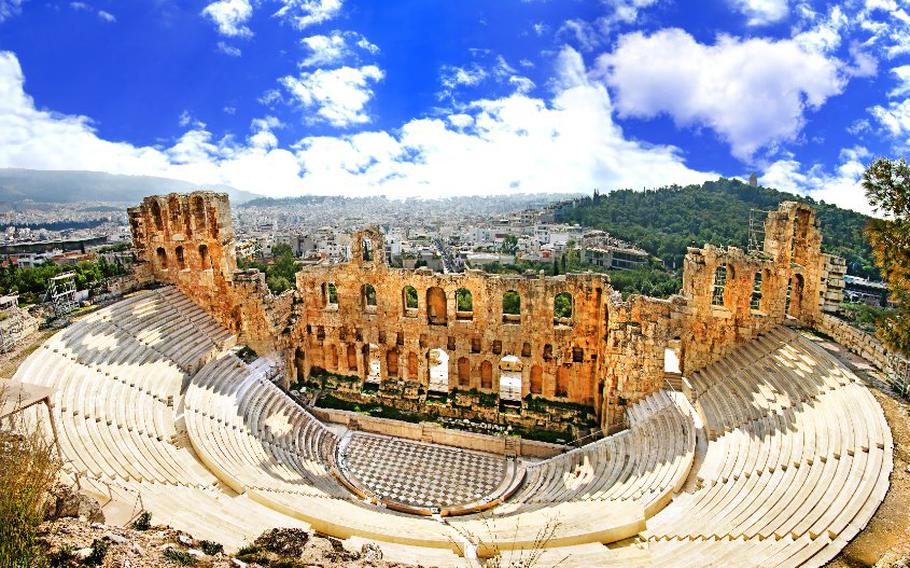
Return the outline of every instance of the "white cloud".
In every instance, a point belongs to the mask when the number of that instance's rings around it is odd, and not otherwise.
[[[903,99],[903,100],[890,102],[887,106],[881,105],[875,105],[869,109],[870,112],[888,132],[892,138],[896,139],[900,145],[906,148],[910,146],[910,99]]]
[[[297,103],[305,110],[314,110],[319,119],[338,127],[342,127],[369,122],[370,118],[365,108],[373,95],[372,85],[384,77],[384,72],[373,64],[357,68],[346,66],[330,70],[318,69],[312,72],[302,72],[298,77],[290,76],[283,77],[280,81]]]
[[[599,58],[600,71],[617,93],[617,108],[621,116],[647,118],[666,113],[680,126],[708,126],[729,143],[735,156],[748,162],[757,150],[795,139],[804,125],[806,111],[818,108],[830,97],[843,91],[845,81],[840,72],[840,62],[803,48],[792,40],[740,39],[721,35],[714,46],[700,44],[684,30],[665,29],[648,36],[638,33],[622,36],[614,52]]]
[[[232,57],[240,57],[242,53],[241,49],[235,46],[229,44],[223,41],[217,41],[216,48],[219,52]]]
[[[202,14],[212,20],[216,25],[220,34],[230,37],[248,37],[253,35],[251,30],[246,25],[252,16],[253,9],[250,0],[218,0],[209,4],[202,10]]]
[[[899,81],[899,85],[893,89],[888,94],[889,97],[897,97],[906,95],[910,95],[910,65],[901,65],[891,69],[892,74],[894,74]]]
[[[113,23],[117,21],[114,15],[106,11],[102,10],[98,10],[97,14],[100,19],[104,21],[109,23]]]
[[[468,104],[462,113],[441,119],[413,119],[392,132],[377,131],[334,137],[307,137],[285,150],[275,133],[282,125],[269,116],[251,123],[251,134],[241,142],[229,137],[217,139],[203,127],[192,126],[169,147],[138,146],[99,138],[88,118],[38,110],[24,91],[24,78],[15,55],[0,51],[0,166],[42,169],[81,169],[138,175],[160,175],[202,184],[225,183],[240,189],[271,195],[313,193],[358,195],[433,196],[519,192],[585,191],[623,187],[652,187],[672,183],[693,183],[717,176],[687,168],[678,150],[670,146],[654,146],[626,139],[614,120],[612,103],[605,87],[589,79],[579,53],[565,48],[558,58],[553,98],[547,101],[518,94],[496,100],[481,100]]]
[[[832,173],[826,172],[821,165],[814,165],[806,169],[791,155],[771,164],[759,179],[761,184],[781,190],[810,196],[815,199],[871,215],[873,212],[867,200],[861,182],[866,166],[865,162],[872,156],[863,146],[841,150],[840,163]]]
[[[299,63],[301,67],[314,67],[335,65],[355,55],[352,45],[371,54],[377,54],[380,49],[361,35],[355,32],[346,31],[344,32],[335,30],[328,35],[315,35],[304,38],[300,41],[310,54]]]
[[[296,28],[301,29],[331,20],[339,14],[342,8],[342,0],[278,0],[282,5],[275,15],[292,22]]]
[[[17,15],[21,12],[21,8],[26,0],[0,0],[0,22]]]
[[[732,0],[735,8],[748,17],[748,24],[751,26],[760,26],[780,21],[788,15],[789,11],[788,0]]]

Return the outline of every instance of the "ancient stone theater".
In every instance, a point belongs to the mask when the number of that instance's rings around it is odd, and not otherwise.
[[[53,410],[69,474],[100,499],[152,512],[155,519],[235,549],[269,527],[300,526],[342,539],[346,547],[377,543],[387,559],[441,566],[469,566],[497,554],[532,555],[536,566],[824,566],[866,526],[888,492],[894,442],[881,408],[861,380],[806,332],[821,325],[843,289],[843,261],[821,253],[821,235],[813,208],[787,201],[766,217],[763,242],[752,248],[689,248],[681,291],[669,299],[619,295],[604,274],[502,276],[472,270],[454,275],[389,267],[382,233],[370,227],[353,235],[350,262],[301,266],[294,289],[273,296],[258,270],[238,270],[228,198],[222,194],[200,192],[149,197],[128,212],[143,290],[81,318],[43,343],[21,366],[15,379],[53,388]],[[319,404],[319,397],[386,410],[372,414]],[[562,444],[539,441],[541,432],[564,438]]]

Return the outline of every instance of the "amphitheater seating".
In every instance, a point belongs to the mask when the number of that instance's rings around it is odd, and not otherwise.
[[[665,557],[664,565],[714,565],[735,564],[768,566],[823,565],[866,525],[887,491],[892,462],[892,439],[881,409],[868,390],[849,371],[816,344],[792,331],[777,329],[691,377],[711,442],[697,475],[700,488],[691,493],[683,493],[651,520],[645,536],[655,557]],[[704,561],[680,564],[678,558],[691,555]]]
[[[437,519],[398,513],[361,501],[343,485],[334,461],[339,438],[268,380],[266,363],[247,365],[229,351],[235,339],[176,289],[167,288],[140,293],[83,318],[50,338],[22,363],[14,379],[54,388],[54,410],[68,473],[79,478],[85,491],[152,512],[156,520],[236,548],[269,527],[299,526],[345,538],[349,547],[365,539],[381,541],[388,559],[446,566],[463,566],[473,540],[482,556],[502,549],[508,558],[521,558],[549,527],[554,528],[536,565],[663,566],[822,566],[864,528],[887,493],[893,448],[890,430],[874,397],[850,371],[812,341],[789,329],[776,328],[691,376],[692,403],[676,392],[660,391],[634,405],[628,412],[630,429],[521,469],[525,476],[512,497],[487,513]]]

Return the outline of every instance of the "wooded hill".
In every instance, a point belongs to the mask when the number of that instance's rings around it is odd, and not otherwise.
[[[873,262],[871,248],[864,232],[869,217],[833,205],[769,188],[752,186],[736,180],[722,178],[702,185],[672,186],[646,191],[619,190],[580,199],[563,206],[557,212],[557,219],[563,222],[576,223],[604,230],[619,238],[630,241],[663,260],[670,267],[680,267],[688,245],[702,247],[706,242],[717,245],[747,247],[750,211],[754,209],[767,211],[776,208],[780,202],[790,200],[805,202],[816,208],[823,235],[823,251],[847,258],[848,273],[878,279],[878,272]]]

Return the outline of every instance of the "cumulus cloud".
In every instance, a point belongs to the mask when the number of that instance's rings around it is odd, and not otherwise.
[[[375,54],[379,52],[379,48],[361,35],[355,32],[336,30],[327,35],[315,35],[302,38],[301,43],[309,54],[299,64],[303,67],[315,67],[336,65],[354,56],[356,48],[370,54]]]
[[[230,37],[247,37],[252,36],[252,32],[246,25],[252,16],[253,8],[250,0],[218,0],[209,4],[202,10],[202,14],[212,20],[216,25],[220,34]]]
[[[306,111],[314,111],[316,116],[308,115],[309,119],[325,121],[337,127],[345,127],[369,122],[370,118],[365,108],[373,96],[372,85],[384,78],[384,72],[373,64],[357,68],[346,66],[331,70],[319,69],[312,72],[303,72],[298,76],[287,76],[282,78],[280,82],[297,103]]]
[[[229,44],[223,41],[218,41],[216,45],[217,51],[226,55],[233,57],[240,57],[242,53],[241,49],[235,46]]]
[[[425,196],[429,195],[498,194],[513,192],[589,191],[593,188],[650,187],[671,183],[695,183],[717,175],[688,169],[678,149],[670,146],[655,146],[627,139],[612,118],[614,108],[605,86],[589,79],[580,54],[567,48],[558,56],[553,98],[545,100],[517,93],[501,99],[473,101],[455,116],[409,120],[393,132],[377,131],[338,136],[307,137],[288,147],[281,147],[276,133],[283,125],[270,116],[251,123],[251,133],[241,141],[229,137],[218,139],[202,125],[187,122],[187,129],[171,146],[151,147],[104,140],[97,135],[89,118],[38,110],[24,89],[24,75],[14,54],[0,51],[0,166],[42,169],[83,169],[135,175],[160,175],[202,184],[222,183],[267,195],[291,195],[305,192],[356,195]]]
[[[824,167],[818,164],[805,168],[791,155],[772,163],[759,179],[761,184],[781,190],[810,196],[815,199],[871,215],[873,211],[867,200],[861,183],[866,164],[872,156],[864,147],[855,147],[842,150],[838,165],[833,172],[826,172]]]
[[[569,19],[557,31],[557,37],[565,41],[570,41],[580,49],[589,52],[605,44],[608,40],[611,33],[621,24],[630,24],[636,21],[641,10],[655,4],[658,0],[601,0],[607,13],[592,21],[580,19]]]
[[[100,9],[97,13],[98,17],[103,21],[110,23],[116,22],[116,17],[112,14],[108,12]]]
[[[778,22],[785,18],[789,12],[789,4],[788,0],[733,0],[733,6],[747,17],[749,26],[759,26],[768,24]]]
[[[278,0],[281,5],[275,15],[291,22],[296,28],[301,29],[328,21],[334,18],[340,13],[343,4],[342,0]]]
[[[757,150],[795,139],[804,125],[806,112],[820,107],[828,98],[841,92],[845,85],[838,60],[805,49],[792,40],[740,39],[721,35],[714,46],[701,44],[681,29],[665,29],[648,36],[641,33],[628,34],[620,38],[617,48],[599,59],[600,72],[617,94],[617,110],[624,117],[651,118],[666,113],[680,126],[710,127],[729,143],[736,157],[749,162]]]

